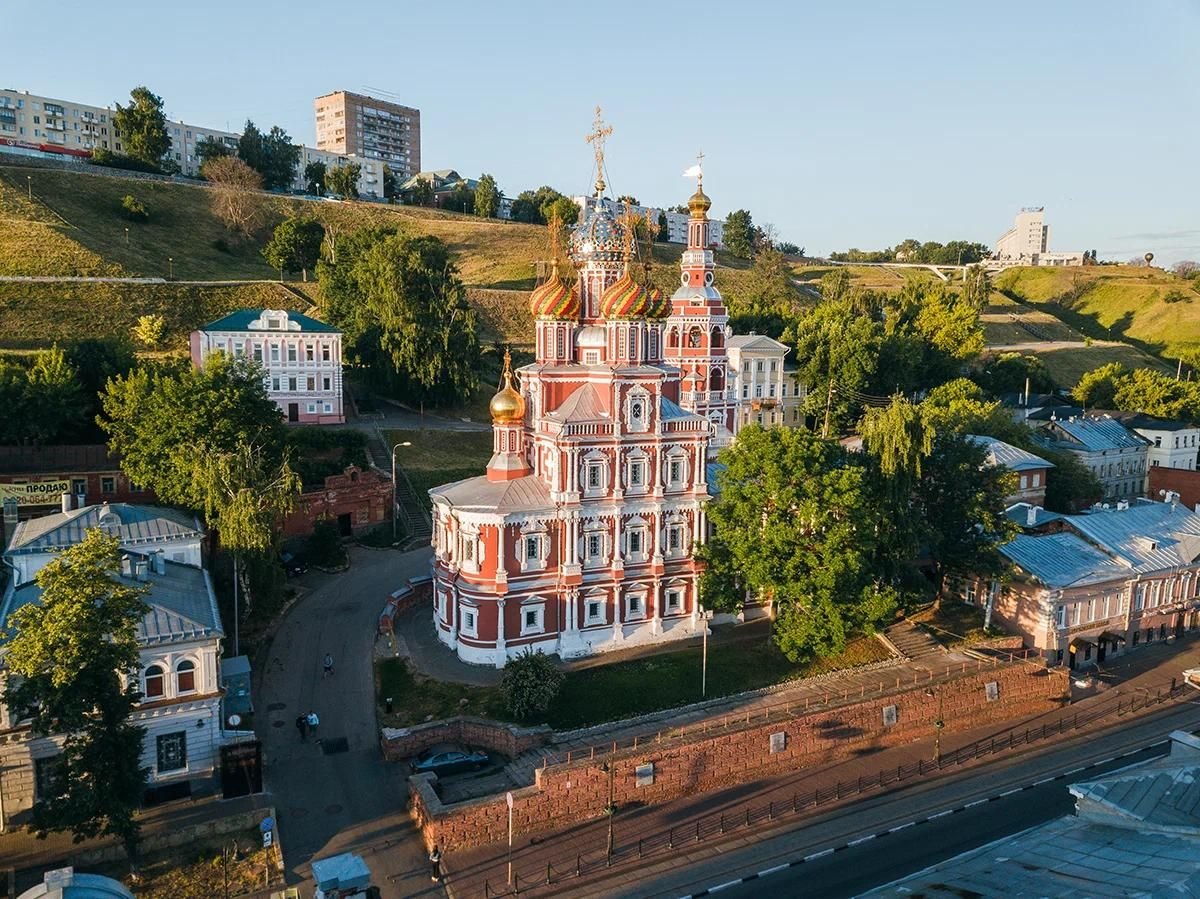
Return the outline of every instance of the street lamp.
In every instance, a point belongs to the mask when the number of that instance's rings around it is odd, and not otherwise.
[[[28,197],[31,202],[32,200],[32,195],[31,176],[27,174],[27,185]]]
[[[607,834],[606,865],[611,866],[614,844],[613,820],[616,809],[614,793],[614,784],[615,768],[610,761],[605,761],[600,768],[608,774],[608,802],[605,808],[605,813],[608,819]]]
[[[173,280],[173,257],[168,257],[169,271],[169,280]]]
[[[699,612],[699,618],[703,627],[702,634],[702,700],[706,695],[707,644],[707,638],[709,631],[708,622],[713,618],[713,611],[704,609],[702,606]]]
[[[129,248],[129,228],[126,226],[124,229],[125,241],[126,247]]]
[[[937,717],[934,723],[935,729],[935,743],[934,762],[940,769],[941,757],[941,737],[945,724],[943,716],[943,698],[940,690],[935,690],[931,687],[925,690],[926,696],[936,697],[937,701]]]
[[[397,489],[396,452],[399,447],[409,447],[412,445],[411,441],[404,441],[393,445],[391,452],[392,499],[393,537],[393,543],[398,539],[397,532]]]

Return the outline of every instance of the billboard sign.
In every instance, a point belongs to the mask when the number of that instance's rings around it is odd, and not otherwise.
[[[72,486],[70,480],[53,480],[18,484],[0,484],[0,502],[13,498],[19,506],[33,506],[58,505],[62,494],[72,492]]]

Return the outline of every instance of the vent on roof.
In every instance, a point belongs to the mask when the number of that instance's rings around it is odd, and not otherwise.
[[[1153,538],[1144,536],[1139,536],[1135,538],[1138,545],[1145,550],[1151,552],[1156,551],[1159,545],[1157,540]]]

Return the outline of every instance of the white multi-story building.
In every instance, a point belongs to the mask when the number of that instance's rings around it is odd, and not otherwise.
[[[342,334],[338,329],[305,315],[283,310],[243,310],[232,313],[190,334],[191,359],[197,368],[214,352],[226,353],[234,357],[251,359],[263,369],[268,394],[277,404],[289,423],[331,424],[344,422],[342,375]]]
[[[685,212],[676,212],[638,205],[626,205],[608,197],[600,198],[593,196],[578,196],[570,198],[580,207],[580,220],[599,203],[615,216],[628,213],[643,219],[649,218],[657,225],[660,213],[665,215],[667,222],[667,242],[687,245],[689,238],[689,214]],[[709,248],[723,248],[724,244],[723,240],[724,222],[719,220],[709,220]]]
[[[1200,428],[1193,424],[1162,419],[1141,413],[1111,412],[1107,414],[1147,441],[1147,487],[1150,468],[1179,469],[1193,471],[1197,470],[1197,461],[1200,450]]]
[[[133,714],[133,724],[146,728],[142,763],[149,769],[148,788],[207,781],[216,774],[221,746],[228,740],[221,721],[219,665],[223,633],[212,584],[202,564],[203,529],[194,517],[167,508],[108,503],[70,510],[68,496],[60,513],[18,523],[2,559],[12,574],[0,605],[0,658],[3,654],[4,633],[17,609],[40,600],[41,592],[35,576],[62,551],[82,541],[88,530],[97,528],[120,539],[121,582],[149,588],[144,600],[149,609],[137,626],[141,662],[136,677],[141,699]],[[0,831],[32,805],[47,786],[62,739],[38,736],[3,703],[3,669],[0,664]]]
[[[1149,441],[1108,415],[1083,415],[1047,421],[1036,433],[1036,437],[1042,444],[1052,448],[1070,452],[1092,471],[1102,485],[1105,500],[1129,500],[1142,495],[1148,468],[1147,462]]]
[[[0,151],[42,156],[63,156],[86,159],[96,150],[104,149],[119,155],[126,152],[113,120],[115,107],[94,105],[34,95],[26,91],[0,90]],[[208,138],[217,140],[235,154],[241,133],[195,125],[181,120],[167,120],[166,129],[171,143],[168,156],[185,176],[197,177],[202,161],[197,148]],[[320,161],[330,168],[351,163],[360,165],[358,188],[360,197],[382,199],[385,162],[379,159],[335,153],[302,145],[292,188],[302,192],[306,187],[304,169],[309,162]]]
[[[789,347],[769,337],[752,333],[734,336],[728,340],[728,352],[731,381],[738,401],[734,422],[735,435],[744,426],[755,423],[767,427],[778,425],[798,427],[803,425],[802,408],[805,392],[795,370],[786,368],[785,357],[790,351]]]
[[[1054,266],[1080,266],[1084,264],[1083,252],[1049,252],[1049,227],[1044,220],[1044,207],[1023,207],[1017,215],[1013,226],[997,240],[994,257],[995,261],[1011,264]]]

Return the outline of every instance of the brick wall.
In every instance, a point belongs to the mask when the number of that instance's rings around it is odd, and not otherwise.
[[[1180,494],[1180,503],[1188,509],[1196,509],[1200,504],[1200,471],[1152,467],[1149,470],[1149,496],[1153,499],[1160,499],[1159,490],[1174,491]]]
[[[550,728],[543,726],[525,728],[484,719],[462,716],[413,726],[408,728],[383,728],[381,746],[386,761],[403,761],[435,745],[442,743],[453,743],[486,748],[510,757],[514,757],[532,748],[544,745],[552,734]]]
[[[712,721],[715,733],[693,733],[682,739],[618,752],[611,760],[614,798],[619,806],[661,803],[836,760],[931,737],[940,711],[948,733],[1030,717],[1069,702],[1069,681],[1065,672],[1027,663],[970,672],[934,685],[935,695],[928,695],[923,684],[877,698],[807,713],[800,711],[771,720]],[[600,816],[608,800],[608,776],[598,758],[540,768],[535,785],[514,792],[514,827],[524,835]],[[500,841],[507,833],[507,810],[503,795],[452,805],[442,805],[433,789],[434,775],[410,778],[410,811],[428,845],[438,844],[444,851]],[[637,786],[637,767],[653,763],[653,784]],[[896,706],[896,724],[884,725],[884,708]],[[771,753],[771,736],[783,732],[783,750]],[[986,698],[987,684],[996,683],[999,695],[991,702]]]
[[[380,615],[378,625],[379,634],[392,634],[396,616],[417,605],[427,604],[432,611],[433,590],[431,576],[410,579],[408,585],[391,594]]]

